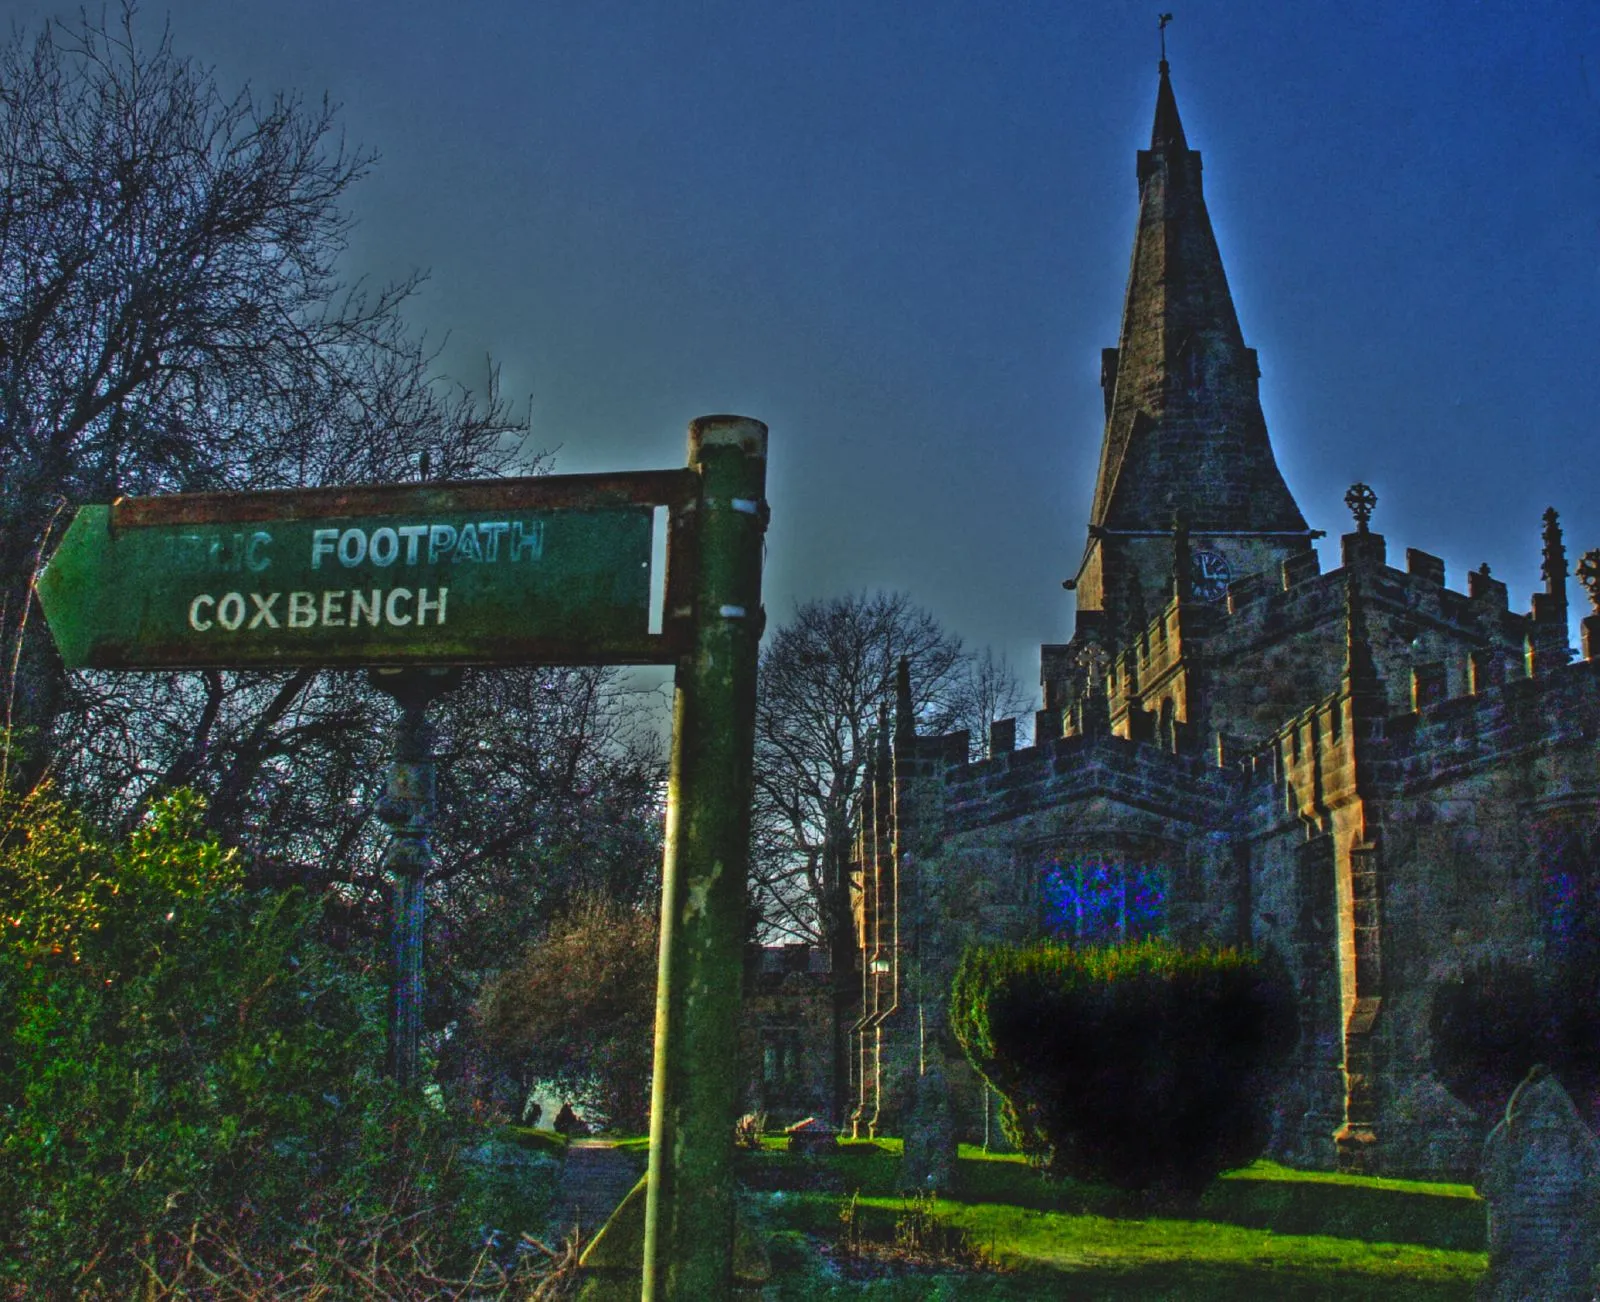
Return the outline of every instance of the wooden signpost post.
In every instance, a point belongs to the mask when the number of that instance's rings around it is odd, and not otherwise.
[[[673,471],[129,499],[80,509],[35,585],[49,626],[68,667],[110,669],[360,667],[403,708],[397,753],[379,815],[396,831],[387,863],[396,879],[390,1062],[401,1080],[414,1075],[421,992],[421,903],[433,803],[424,708],[461,667],[524,664],[675,664],[676,688],[663,887],[643,1296],[658,1302],[722,1298],[732,1285],[734,1078],[750,818],[767,430],[747,417],[711,416],[691,422],[688,467]]]

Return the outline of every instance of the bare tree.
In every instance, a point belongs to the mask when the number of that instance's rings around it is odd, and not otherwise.
[[[903,656],[910,661],[915,705],[922,731],[941,732],[953,727],[960,714],[967,662],[960,640],[902,593],[857,594],[805,603],[771,637],[761,654],[756,729],[756,845],[758,901],[766,924],[775,932],[824,944],[834,955],[836,968],[852,947],[848,871],[860,784],[879,710],[893,702],[896,665]]]
[[[987,752],[988,730],[993,722],[1026,715],[1032,708],[1033,697],[1024,692],[1007,659],[987,648],[968,658],[965,679],[959,694],[960,708],[959,727],[968,731],[972,758],[984,758]],[[1031,737],[1031,732],[1024,732],[1021,741]]]
[[[759,930],[768,937],[788,937],[822,945],[830,955],[836,1011],[840,1013],[858,996],[849,872],[863,776],[881,719],[893,703],[897,666],[902,657],[909,662],[915,722],[919,733],[936,734],[967,726],[981,737],[993,712],[1022,698],[1003,661],[968,655],[958,638],[903,593],[856,594],[805,603],[771,637],[762,653],[758,691],[751,893]],[[835,1087],[842,1101],[843,1080]]]
[[[334,138],[335,108],[280,95],[260,102],[247,90],[226,97],[209,72],[175,53],[169,35],[141,45],[130,5],[117,27],[85,17],[73,26],[48,22],[33,40],[18,32],[0,50],[0,650],[10,673],[4,720],[8,740],[23,739],[16,774],[31,782],[47,767],[62,713],[73,711],[78,735],[129,729],[138,689],[85,678],[70,689],[40,620],[29,618],[29,583],[68,507],[129,493],[278,486],[407,477],[425,449],[442,476],[502,473],[522,432],[492,389],[486,401],[434,379],[428,354],[398,314],[417,277],[375,290],[342,284],[336,270],[351,224],[341,201],[372,161]],[[311,678],[197,679],[163,698],[169,708],[142,744],[144,777],[171,779],[224,752],[247,766],[232,784],[246,791],[260,776],[271,746],[212,743],[229,728],[249,738],[263,719],[303,711]],[[152,738],[173,743],[161,759]]]

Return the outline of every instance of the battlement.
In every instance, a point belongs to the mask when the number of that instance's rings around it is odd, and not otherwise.
[[[1225,602],[1210,604],[1173,598],[1133,637],[1120,646],[1102,647],[1100,622],[1090,621],[1086,637],[1046,648],[1042,661],[1047,709],[1067,737],[1092,731],[1084,705],[1097,678],[1103,683],[1105,727],[1117,735],[1193,752],[1212,748],[1219,732],[1244,749],[1260,743],[1337,690],[1347,660],[1346,595],[1351,582],[1361,584],[1369,645],[1392,716],[1473,695],[1508,682],[1549,674],[1570,661],[1564,613],[1564,595],[1537,593],[1531,614],[1511,611],[1506,586],[1483,567],[1466,575],[1465,592],[1447,586],[1443,559],[1410,547],[1404,571],[1388,565],[1386,541],[1377,533],[1356,533],[1343,539],[1346,565],[1323,574],[1312,551],[1295,554],[1274,573],[1251,574],[1231,585]]]
[[[1117,737],[1075,737],[1055,740],[947,771],[945,781],[945,828],[948,834],[1010,820],[1078,797],[1101,794],[1132,803],[1175,810],[1195,826],[1208,827],[1224,824],[1228,809],[1244,785],[1241,773],[1220,767],[1203,756],[1179,755]]]

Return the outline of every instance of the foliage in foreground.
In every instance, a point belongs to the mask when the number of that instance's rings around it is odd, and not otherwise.
[[[383,994],[375,978],[313,939],[317,905],[298,891],[248,892],[236,857],[200,833],[201,803],[182,792],[158,803],[120,843],[105,839],[44,792],[0,807],[0,1161],[0,1285],[33,1296],[128,1293],[134,1284],[238,1253],[287,1260],[296,1244],[344,1235],[394,1247],[406,1242],[442,1262],[471,1229],[436,1214],[421,1237],[408,1224],[424,1210],[459,1205],[467,1218],[475,1212],[452,1151],[447,1119],[399,1095],[378,1074],[383,1048]]]
[[[1161,939],[1082,949],[1052,944],[970,947],[962,957],[951,992],[951,1024],[971,1063],[1003,1097],[1002,1120],[1014,1144],[1043,1157],[1054,1172],[1163,1195],[1197,1196],[1219,1172],[1243,1165],[1263,1152],[1268,1136],[1271,1078],[1297,1040],[1297,1020],[1288,978],[1256,956],[1236,950],[1183,950]]]

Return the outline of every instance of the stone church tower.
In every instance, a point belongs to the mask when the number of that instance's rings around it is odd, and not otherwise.
[[[977,940],[1096,942],[1162,933],[1181,943],[1239,943],[1277,952],[1297,985],[1301,1038],[1276,1110],[1273,1155],[1301,1166],[1458,1177],[1473,1170],[1487,1124],[1446,1092],[1429,1068],[1429,1018],[1436,987],[1491,957],[1536,962],[1569,942],[1574,915],[1600,916],[1600,613],[1585,622],[1583,661],[1568,649],[1568,563],[1555,510],[1543,522],[1544,587],[1521,612],[1485,564],[1452,589],[1440,557],[1409,547],[1400,568],[1371,524],[1376,498],[1361,484],[1348,493],[1355,527],[1341,537],[1340,567],[1324,574],[1308,527],[1275,463],[1258,397],[1256,355],[1244,342],[1204,203],[1199,154],[1189,148],[1164,60],[1150,148],[1138,152],[1139,214],[1118,345],[1103,354],[1106,422],[1070,641],[1041,648],[1044,699],[1031,748],[1015,751],[997,725],[985,762],[967,763],[968,738],[916,736],[905,683],[899,719],[882,727],[859,822],[855,886],[863,1004],[850,1029],[854,1129],[905,1136],[908,1172],[941,1182],[958,1133],[979,1134],[985,1096],[947,1031],[948,986],[962,948]],[[1600,551],[1579,568],[1600,592]]]
[[[1115,644],[1137,634],[1172,593],[1175,528],[1187,527],[1197,570],[1194,577],[1208,592],[1238,576],[1274,570],[1289,556],[1306,550],[1312,536],[1275,463],[1259,400],[1257,355],[1244,342],[1206,208],[1199,151],[1189,150],[1164,59],[1150,148],[1138,153],[1139,214],[1118,345],[1101,354],[1106,423],[1084,557],[1076,578],[1078,649],[1092,642]]]

